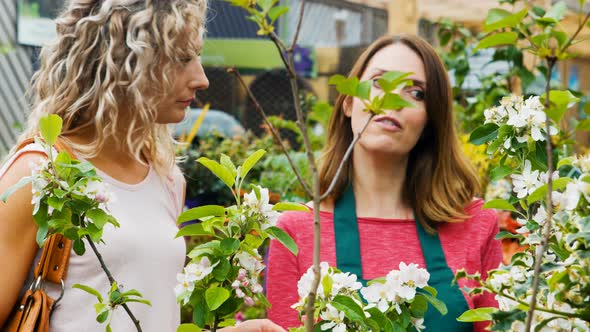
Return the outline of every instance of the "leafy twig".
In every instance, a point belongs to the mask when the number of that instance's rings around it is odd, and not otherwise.
[[[92,240],[89,235],[84,235],[100,263],[101,267],[105,273],[111,285],[116,282],[107,266],[106,265],[100,253]],[[127,313],[133,322],[138,332],[142,331],[140,323],[130,310],[126,303],[122,303],[121,305]]]

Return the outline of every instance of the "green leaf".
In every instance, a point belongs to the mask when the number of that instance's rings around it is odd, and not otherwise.
[[[512,173],[513,169],[507,166],[503,165],[499,165],[490,171],[490,181],[495,181],[499,180]]]
[[[343,312],[345,316],[352,321],[357,322],[364,322],[366,318],[363,310],[354,300],[347,296],[337,295],[333,300],[331,304],[338,310]]]
[[[107,319],[109,315],[110,311],[106,310],[108,311],[104,311],[96,317],[97,322],[102,323],[104,323]]]
[[[328,84],[331,85],[338,85],[342,83],[348,79],[345,76],[337,74],[330,77]]]
[[[310,211],[308,207],[306,205],[298,203],[281,202],[276,204],[275,204],[272,209],[272,210],[277,211],[303,211],[307,212]]]
[[[223,254],[227,256],[231,255],[236,252],[240,245],[240,241],[238,239],[232,238],[225,238],[227,239],[223,239],[220,243],[220,249],[222,250]]]
[[[177,223],[181,223],[184,222],[198,219],[210,216],[225,216],[225,209],[223,206],[215,205],[205,205],[201,206],[182,212],[178,218]]]
[[[378,326],[384,327],[387,323],[387,318],[380,310],[375,307],[372,308],[365,311],[367,311],[371,315],[371,319],[372,319],[380,325]]]
[[[50,145],[54,145],[57,139],[61,132],[62,126],[62,119],[58,115],[52,114],[48,114],[47,116],[43,116],[39,121],[39,130],[42,136],[46,143]]]
[[[102,229],[107,222],[109,217],[107,213],[100,209],[94,209],[87,211],[86,216],[89,219],[100,229]]]
[[[410,306],[410,310],[412,314],[413,317],[421,318],[424,317],[426,311],[428,307],[428,303],[425,297],[421,296],[416,296]]]
[[[235,166],[231,160],[228,156],[222,153],[220,159],[220,161],[221,165],[231,172],[234,177],[237,175],[237,170]]]
[[[201,328],[194,324],[190,324],[186,323],[185,324],[181,324],[177,329],[177,332],[201,332],[202,330]]]
[[[533,203],[545,198],[547,194],[548,188],[547,183],[534,191],[527,199],[527,204],[530,205]],[[566,187],[568,183],[569,183],[573,180],[567,177],[563,177],[553,181],[552,187],[552,191],[561,190]]]
[[[33,177],[29,176],[21,178],[16,184],[15,184],[9,188],[3,193],[0,196],[0,200],[5,203],[8,197],[10,196],[19,189],[23,187],[29,183],[33,181]]]
[[[321,282],[324,292],[324,296],[327,297],[331,296],[332,295],[331,292],[333,285],[333,280],[331,276],[329,275],[325,275]]]
[[[346,79],[338,84],[336,86],[337,91],[342,94],[350,96],[356,97],[359,83],[359,79],[357,77],[353,77],[349,79]]]
[[[218,308],[230,297],[230,293],[226,288],[216,287],[211,287],[207,289],[205,293],[205,297],[208,308],[212,311],[216,310]]]
[[[470,142],[475,145],[481,145],[490,141],[494,139],[498,136],[498,128],[499,128],[496,124],[490,123],[479,127],[472,132],[469,139]]]
[[[195,290],[190,298],[190,303],[193,307],[193,321],[198,327],[204,328],[206,324],[207,320],[208,313],[209,313],[205,299],[204,290]]]
[[[400,95],[391,93],[386,93],[382,100],[381,109],[386,110],[396,110],[401,109],[405,107],[410,107],[414,106],[414,104],[403,99]]]
[[[231,172],[215,161],[209,159],[205,157],[202,157],[196,160],[206,167],[228,186],[230,190],[234,188],[233,187],[235,181],[235,177],[232,176]]]
[[[438,299],[434,297],[430,294],[425,292],[420,292],[416,294],[418,295],[419,294],[425,297],[428,302],[443,315],[446,315],[448,311],[446,306],[445,303]]]
[[[477,50],[503,45],[512,45],[516,42],[518,35],[514,32],[500,32],[502,33],[497,33],[489,36],[483,39],[478,43],[473,52],[476,52]]]
[[[510,232],[506,231],[500,231],[495,237],[496,240],[499,240],[507,238],[518,239],[522,238],[523,236],[519,234],[514,234]]]
[[[258,0],[257,2],[260,7],[264,12],[268,12],[272,6],[276,3],[276,0]]]
[[[243,164],[241,168],[241,172],[240,176],[242,179],[246,177],[248,173],[262,157],[266,152],[265,150],[260,149],[255,152],[246,159]]]
[[[514,14],[511,13],[503,9],[495,8],[489,11],[486,19],[484,23],[484,31],[489,32],[503,28],[509,28],[517,26],[524,18],[527,14],[527,9],[524,9]]]
[[[564,91],[558,90],[550,90],[550,106],[547,112],[548,117],[557,123],[559,123],[565,111],[579,101],[579,98],[575,97],[569,90]],[[543,94],[540,99],[543,104],[546,98],[546,94]]]
[[[429,293],[433,296],[436,297],[438,293],[438,292],[434,287],[428,286],[426,286],[421,289]]]
[[[515,207],[507,201],[503,199],[494,199],[484,204],[483,208],[488,209],[497,209],[516,212],[517,211]]]
[[[492,319],[492,315],[490,315],[499,309],[492,307],[479,307],[481,308],[472,309],[465,312],[457,318],[457,321],[464,322],[472,322],[487,321]]]
[[[72,288],[76,288],[84,291],[88,293],[97,297],[98,301],[102,303],[104,299],[103,298],[100,293],[100,292],[93,288],[89,286],[79,284],[76,284],[72,285]]]
[[[372,81],[363,81],[358,85],[356,95],[360,98],[364,100],[366,100],[370,99],[370,94],[372,85]]]
[[[548,18],[553,20],[556,21],[561,21],[564,17],[565,14],[567,10],[567,5],[564,1],[560,1],[552,6],[547,12],[544,16],[544,18]]]
[[[277,227],[270,227],[265,230],[267,234],[269,234],[272,238],[277,240],[281,243],[292,253],[296,256],[298,255],[298,250],[297,245],[294,240],[290,237],[290,235],[281,229]]]
[[[579,122],[576,127],[576,130],[590,131],[590,119],[586,119]]]
[[[395,332],[406,332],[406,330],[400,323],[396,321],[393,321],[391,322],[392,326],[392,331]]]
[[[85,253],[86,247],[85,249],[85,244],[82,239],[75,239],[73,243],[73,248],[76,254],[80,256],[81,256]]]
[[[198,224],[192,224],[184,227],[180,229],[178,233],[176,234],[176,238],[183,236],[195,236],[212,235],[212,232],[208,231],[205,231],[202,224],[200,223],[196,223]]]
[[[214,269],[212,273],[216,280],[220,281],[221,282],[225,280],[226,280],[227,276],[231,269],[231,264],[227,258],[221,258],[218,264]]]
[[[572,165],[573,159],[570,157],[566,158],[560,159],[557,165],[557,169],[561,168],[562,166],[571,165]]]
[[[49,229],[49,226],[47,220],[43,220],[43,221],[38,223],[38,228],[37,232],[36,237],[37,244],[41,247],[42,245],[45,241],[47,237]]]
[[[282,15],[288,12],[290,7],[286,6],[278,5],[280,6],[276,6],[270,9],[268,13],[268,16],[271,20],[271,25],[275,21]]]

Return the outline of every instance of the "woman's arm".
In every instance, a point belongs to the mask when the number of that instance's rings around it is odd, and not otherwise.
[[[30,184],[12,194],[5,203],[0,200],[0,266],[2,266],[2,273],[0,273],[0,326],[3,326],[8,316],[13,309],[38,249],[36,238],[37,227],[32,218],[33,207],[31,203],[32,197],[32,189]],[[3,193],[22,178],[31,175],[31,163],[39,161],[40,156],[45,157],[43,153],[29,152],[22,155],[12,164],[4,175],[0,177],[0,194]]]

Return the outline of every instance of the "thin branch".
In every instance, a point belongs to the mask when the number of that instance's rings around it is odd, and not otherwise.
[[[288,51],[292,53],[296,45],[299,35],[303,18],[304,14],[305,6],[305,0],[301,0],[301,4],[298,21],[294,37],[291,45]]]
[[[313,193],[299,172],[287,150],[287,149],[282,140],[279,133],[269,120],[266,114],[253,94],[249,88],[246,84],[238,71],[234,68],[230,68],[227,72],[233,73],[246,91],[249,97],[254,104],[255,108],[259,114],[263,119],[265,123],[280,146],[284,153],[297,178],[301,184],[305,193],[310,197],[313,197]]]
[[[588,12],[588,13],[585,17],[582,24],[579,25],[577,30],[576,31],[568,40],[564,46],[560,49],[558,54],[560,54],[566,51],[569,46],[571,45],[574,40],[584,27],[590,18],[590,12]]]
[[[107,266],[106,265],[100,253],[92,240],[89,235],[85,235],[86,240],[87,240],[100,263],[101,267],[105,273],[111,285],[116,282]],[[135,317],[129,308],[126,303],[122,303],[121,305],[127,313],[133,322],[138,332],[142,331],[139,320]]]
[[[324,192],[319,200],[323,200],[328,197],[333,190],[336,183],[339,178],[342,171],[344,165],[350,156],[356,143],[359,139],[370,123],[373,118],[375,114],[371,112],[371,115],[362,129],[358,134],[353,140],[349,146],[341,162],[333,179],[325,193]]]
[[[545,308],[541,307],[542,308],[536,308],[535,310],[541,311],[558,315],[570,318],[580,318],[579,316],[573,313],[564,312]],[[498,296],[499,295],[516,302],[524,306],[528,307],[527,303],[515,297],[509,295],[503,292],[499,292]],[[486,287],[486,289],[490,290],[493,294],[493,289]]]
[[[546,146],[548,170],[547,171],[547,191],[546,204],[547,220],[544,226],[544,236],[541,242],[541,247],[537,249],[534,268],[534,272],[532,294],[527,315],[525,331],[529,332],[530,331],[536,304],[536,299],[539,286],[541,267],[541,263],[543,255],[547,249],[550,237],[551,237],[551,226],[553,214],[552,193],[552,189],[553,182],[552,178],[553,168],[553,148],[550,135],[550,117],[547,115],[545,124],[546,136]],[[555,54],[555,50],[553,50],[553,55],[547,59],[547,67],[548,65],[547,75],[545,105],[546,112],[550,106],[550,83],[552,70],[557,61]]]
[[[288,71],[289,77],[295,77],[295,73],[293,69],[292,71],[289,65],[286,56],[285,58],[285,53],[288,53],[286,46],[284,44],[277,35],[273,32],[272,31],[269,35],[271,39],[274,43],[277,48],[278,51],[281,59],[284,65],[286,70]]]

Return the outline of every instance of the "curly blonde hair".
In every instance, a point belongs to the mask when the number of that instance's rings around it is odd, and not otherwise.
[[[94,158],[103,148],[107,137],[114,137],[123,149],[140,162],[142,154],[162,176],[168,174],[174,164],[174,142],[166,124],[156,124],[157,104],[172,88],[171,74],[175,68],[188,58],[198,57],[205,28],[207,0],[71,0],[56,20],[58,37],[55,43],[43,48],[40,55],[41,68],[32,78],[30,93],[32,108],[27,127],[16,144],[37,134],[39,118],[46,114],[58,114],[63,120],[63,136],[74,135],[89,129],[96,135],[92,144],[82,145],[67,141],[83,158]]]

